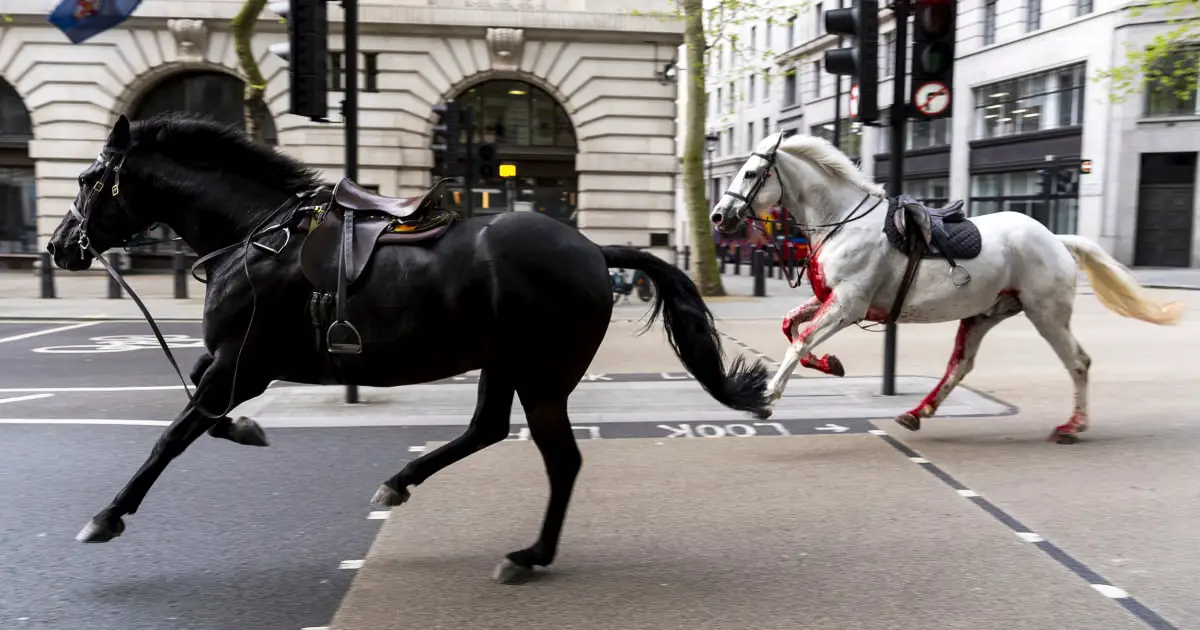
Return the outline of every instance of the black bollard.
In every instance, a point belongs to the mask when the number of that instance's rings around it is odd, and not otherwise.
[[[686,270],[690,269],[690,246],[685,245],[683,249],[683,269]]]
[[[120,299],[122,296],[122,290],[120,285],[111,274],[108,277],[108,299]],[[109,263],[116,272],[121,272],[121,255],[114,253],[106,255]]]
[[[741,275],[741,266],[742,250],[740,244],[734,247],[733,275]]]
[[[176,241],[173,257],[174,291],[174,297],[177,299],[188,299],[188,287],[186,265],[186,260],[181,241]]]
[[[678,249],[676,245],[671,245],[670,247],[672,254],[672,259],[673,263],[676,267],[680,267],[680,258]]]
[[[724,275],[726,272],[726,268],[728,260],[728,250],[724,248],[719,248],[718,253],[720,257],[720,274]]]
[[[48,252],[42,252],[40,256],[40,267],[39,272],[41,283],[41,297],[44,299],[52,299],[56,298],[54,278],[54,267],[51,256]]]
[[[766,297],[766,271],[768,255],[766,251],[762,249],[756,249],[752,255],[752,265],[753,283],[754,287],[753,292],[754,297]]]

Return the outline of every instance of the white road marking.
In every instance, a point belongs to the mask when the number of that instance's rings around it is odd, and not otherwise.
[[[870,429],[867,433],[878,436],[888,435],[885,430],[877,429]]]
[[[360,559],[361,560],[346,560],[341,562],[338,569],[349,570],[354,570],[359,569],[363,566],[365,561]]]
[[[80,419],[76,418],[0,418],[0,424],[30,424],[53,425],[109,425],[132,426],[148,426],[165,427],[170,425],[170,421],[119,419],[87,418]]]
[[[9,398],[0,398],[0,404],[19,402],[31,400],[42,399],[55,396],[49,392],[44,394],[36,394],[17,397]]]
[[[1038,534],[1034,532],[1015,532],[1017,536],[1026,542],[1032,543],[1043,542],[1045,539]]]
[[[979,495],[977,492],[969,489],[961,489],[956,491],[960,496],[965,497],[978,497]]]
[[[1103,584],[1090,584],[1090,586],[1106,597],[1114,599],[1122,599],[1130,597],[1128,593],[1119,587]]]
[[[385,510],[383,511],[371,511],[368,515],[368,520],[387,520],[390,516],[390,510]]]
[[[183,390],[182,385],[165,385],[161,386],[117,386],[103,387],[99,386],[91,387],[54,387],[6,388],[0,388],[0,393],[27,393],[42,392],[59,393],[116,392],[160,391]]]
[[[930,460],[922,457],[909,457],[908,459],[914,463],[921,464],[925,464],[930,463]]]
[[[420,453],[425,451],[426,447],[422,445],[415,446],[411,446],[408,448],[409,452]]]
[[[2,338],[0,338],[0,343],[4,343],[22,340],[49,334],[93,326],[102,322],[86,322],[35,331],[18,335]]]
[[[321,626],[317,627],[309,627],[301,628],[301,630],[330,630],[332,629],[328,626]]]

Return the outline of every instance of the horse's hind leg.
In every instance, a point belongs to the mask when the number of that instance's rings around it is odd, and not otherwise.
[[[575,482],[582,465],[582,460],[567,413],[568,405],[566,396],[539,396],[522,394],[521,401],[527,412],[527,420],[531,435],[542,456],[550,484],[550,495],[540,535],[532,546],[510,553],[496,568],[493,578],[507,584],[519,583],[532,575],[535,566],[549,566],[555,558],[565,518]]]
[[[481,371],[477,394],[477,404],[469,425],[464,433],[453,440],[409,462],[401,471],[381,485],[371,500],[375,504],[394,507],[403,503],[411,496],[407,487],[419,485],[439,471],[476,452],[505,439],[509,434],[511,409],[515,390],[505,372],[498,369],[485,368]]]
[[[1090,357],[1082,348],[1070,330],[1069,322],[1073,309],[1072,301],[1073,293],[1066,299],[1029,309],[1027,315],[1031,322],[1056,353],[1068,371],[1072,380],[1074,389],[1074,411],[1069,421],[1055,428],[1048,439],[1061,444],[1073,444],[1079,440],[1078,434],[1087,431],[1089,424],[1087,405],[1088,374],[1091,363]]]
[[[913,409],[897,417],[895,421],[907,430],[916,431],[920,429],[921,419],[931,417],[953,390],[973,368],[975,359],[984,336],[998,324],[1022,311],[1022,305],[1014,295],[1004,294],[988,312],[969,318],[961,320],[955,341],[954,349],[943,376],[933,390]]]

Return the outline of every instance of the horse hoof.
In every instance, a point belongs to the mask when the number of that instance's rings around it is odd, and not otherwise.
[[[843,377],[845,374],[844,366],[836,356],[832,355],[826,355],[826,364],[828,368],[828,374],[839,377]]]
[[[530,579],[535,574],[532,568],[523,567],[513,562],[510,559],[506,558],[495,567],[493,574],[493,580],[505,584],[512,585],[524,583]]]
[[[920,418],[911,413],[903,413],[895,419],[895,422],[904,428],[910,431],[919,431],[921,426]]]
[[[407,501],[411,495],[407,489],[398,492],[385,484],[382,484],[373,496],[370,504],[388,507],[393,507],[401,505]]]
[[[238,444],[250,446],[265,447],[269,445],[265,432],[257,422],[250,418],[242,416],[233,421],[229,435],[229,439]]]
[[[1078,435],[1074,433],[1061,433],[1056,431],[1050,435],[1049,441],[1050,441],[1063,445],[1069,445],[1078,443],[1080,439]]]
[[[764,407],[754,412],[755,417],[761,420],[766,420],[773,415],[773,410],[769,407]]]
[[[122,518],[117,518],[113,524],[102,523],[93,518],[77,535],[75,539],[79,542],[88,543],[102,543],[110,541],[123,533],[125,526]]]

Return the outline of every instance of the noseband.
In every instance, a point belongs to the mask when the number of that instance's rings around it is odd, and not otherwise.
[[[74,201],[69,206],[68,211],[79,220],[79,236],[77,242],[82,252],[92,250],[88,234],[88,223],[100,194],[109,186],[109,178],[113,179],[109,192],[136,227],[137,220],[125,199],[120,193],[120,172],[124,165],[127,156],[124,151],[105,148],[98,157],[96,161],[104,166],[104,171],[101,176],[87,192],[83,200],[83,209],[78,208]],[[135,243],[139,234],[136,234],[125,241],[122,245],[128,247]],[[98,257],[93,250],[93,256]]]

